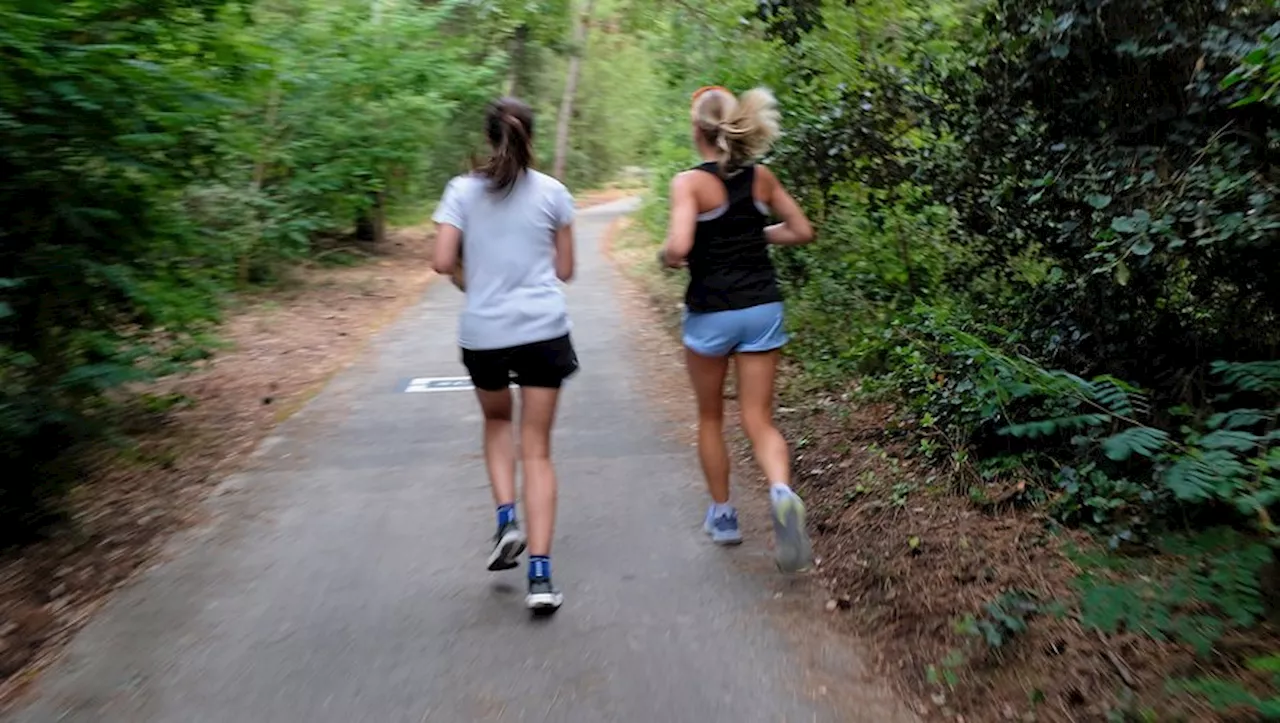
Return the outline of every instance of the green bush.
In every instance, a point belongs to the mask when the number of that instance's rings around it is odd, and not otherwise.
[[[226,26],[212,21],[223,3],[157,3],[120,10],[112,3],[26,3],[0,11],[0,52],[5,58],[0,95],[0,205],[10,214],[0,234],[0,433],[7,472],[0,493],[0,529],[19,536],[44,519],[37,502],[72,480],[65,447],[92,434],[100,423],[103,394],[116,387],[167,372],[199,353],[202,332],[216,314],[213,292],[220,279],[203,268],[212,248],[180,210],[182,190],[216,154],[203,132],[215,125],[226,101],[210,78],[220,71],[233,72],[240,59],[227,48]],[[213,65],[198,69],[198,59]]]

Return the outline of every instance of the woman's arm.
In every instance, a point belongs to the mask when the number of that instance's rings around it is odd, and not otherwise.
[[[697,200],[689,174],[681,173],[673,178],[670,187],[670,216],[667,237],[659,258],[664,265],[670,268],[683,268],[693,247],[697,217]]]
[[[561,227],[555,233],[555,266],[556,274],[559,280],[566,283],[572,280],[575,272],[575,258],[573,225],[569,224]]]
[[[462,185],[456,177],[446,187],[440,203],[432,217],[437,224],[433,253],[433,268],[437,273],[450,276],[455,286],[464,291],[465,287],[462,265],[462,242],[465,226],[465,211],[462,195]]]
[[[437,226],[437,230],[433,252],[433,268],[438,274],[450,276],[455,286],[465,291],[465,283],[462,273],[462,266],[460,262],[461,242],[461,232],[458,227],[448,223],[442,223]]]
[[[803,211],[774,175],[762,165],[759,170],[768,186],[768,206],[782,222],[766,227],[765,232],[767,241],[772,244],[783,245],[801,245],[811,243],[815,236],[813,228]]]
[[[576,216],[576,205],[570,192],[562,185],[558,185],[554,196],[555,208],[553,215],[556,229],[553,240],[555,255],[554,266],[557,277],[562,283],[569,283],[575,276],[575,241],[573,227]]]

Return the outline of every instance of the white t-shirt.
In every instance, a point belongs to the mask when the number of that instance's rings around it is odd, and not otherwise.
[[[489,180],[475,174],[452,178],[432,219],[437,223],[453,225],[461,230],[466,294],[466,306],[459,323],[459,345],[470,350],[504,349],[559,338],[571,332],[562,286],[555,273],[555,231],[574,222],[575,204],[564,184],[549,176],[531,169],[522,175],[508,194],[489,192]]]

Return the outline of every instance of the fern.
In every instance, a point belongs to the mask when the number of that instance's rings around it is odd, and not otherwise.
[[[1212,678],[1204,678],[1195,680],[1177,681],[1170,684],[1169,689],[1171,693],[1186,693],[1203,697],[1210,706],[1219,711],[1227,711],[1233,709],[1247,709],[1257,713],[1265,720],[1280,720],[1280,696],[1265,699],[1250,691],[1238,683]]]
[[[1228,450],[1240,452],[1246,452],[1255,448],[1262,441],[1261,437],[1247,432],[1225,429],[1214,431],[1199,440],[1197,446],[1209,450]]]
[[[1253,659],[1249,663],[1249,668],[1257,672],[1267,672],[1280,675],[1280,652],[1272,655]]]
[[[999,432],[1006,436],[1029,439],[1045,438],[1065,432],[1094,432],[1108,426],[1120,430],[1098,440],[1098,448],[1109,461],[1126,465],[1117,477],[1130,476],[1137,461],[1146,459],[1152,466],[1152,477],[1179,501],[1198,504],[1222,502],[1258,519],[1263,531],[1278,534],[1267,510],[1280,502],[1280,454],[1274,447],[1280,439],[1280,409],[1242,408],[1214,414],[1200,428],[1184,427],[1180,442],[1169,431],[1144,424],[1139,420],[1148,413],[1146,398],[1140,390],[1120,380],[1104,376],[1088,381],[1067,372],[1042,370],[1028,362],[992,355],[1009,373],[1009,379],[1031,379],[1045,400],[1055,400],[1060,410],[1084,406],[1098,411],[1062,415],[1005,425]],[[1280,394],[1280,362],[1224,363],[1213,364],[1213,371],[1235,391]],[[1090,499],[1086,505],[1106,517],[1108,508],[1124,506],[1124,500]],[[1079,491],[1084,487],[1075,484],[1068,489]],[[1086,433],[1082,440],[1098,439]]]
[[[999,434],[1020,438],[1033,439],[1071,431],[1076,431],[1091,427],[1098,427],[1107,423],[1110,418],[1104,414],[1087,414],[1020,424],[1009,425],[999,430]]]
[[[1280,393],[1280,362],[1275,361],[1240,363],[1231,363],[1220,361],[1210,366],[1213,373],[1220,375],[1228,385],[1249,392],[1259,392]]]
[[[1117,379],[1110,377],[1100,377],[1087,386],[1090,400],[1101,405],[1114,415],[1124,417],[1132,417],[1137,413],[1140,406],[1146,412],[1146,400],[1139,390]]]
[[[1139,568],[1128,571],[1124,579],[1116,580],[1088,569],[1076,580],[1081,596],[1081,623],[1110,634],[1122,629],[1145,634],[1157,640],[1176,639],[1193,647],[1199,654],[1207,655],[1228,626],[1245,628],[1254,624],[1265,611],[1259,577],[1262,567],[1271,561],[1271,549],[1266,545],[1249,541],[1236,531],[1223,528],[1187,537],[1169,537],[1163,541],[1166,554],[1183,559],[1183,565],[1171,571],[1161,572]]]
[[[1153,458],[1170,444],[1170,435],[1166,432],[1155,428],[1138,426],[1130,428],[1109,437],[1102,442],[1103,450],[1109,458],[1115,461],[1124,461],[1129,459],[1135,454],[1149,458]]]
[[[1203,698],[1210,706],[1219,711],[1228,711],[1234,709],[1248,710],[1258,714],[1265,720],[1280,720],[1280,694],[1267,698],[1262,697],[1238,683],[1210,677],[1191,679],[1171,680],[1167,686],[1170,693],[1181,693],[1195,695]],[[1247,667],[1253,671],[1273,674],[1273,687],[1280,691],[1280,653],[1250,660]]]
[[[1213,415],[1207,420],[1206,425],[1209,429],[1220,429],[1235,430],[1255,426],[1275,416],[1277,410],[1268,411],[1255,409],[1239,409]]]

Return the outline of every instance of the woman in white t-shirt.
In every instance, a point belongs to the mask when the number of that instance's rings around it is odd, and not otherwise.
[[[574,271],[573,230],[574,202],[564,184],[533,169],[533,111],[520,100],[505,98],[490,104],[485,117],[485,133],[492,150],[487,160],[469,174],[452,179],[433,218],[438,225],[434,256],[435,271],[452,275],[467,296],[459,327],[459,343],[484,416],[484,452],[498,516],[498,527],[488,565],[490,570],[514,569],[527,545],[530,554],[527,605],[534,613],[553,614],[563,602],[562,593],[552,584],[550,560],[558,486],[550,456],[550,439],[562,383],[577,371],[578,363],[570,337],[571,328],[561,284],[570,280]],[[528,525],[528,538],[517,523],[515,478],[517,461],[511,384],[521,388],[520,459],[524,474],[524,504]]]

